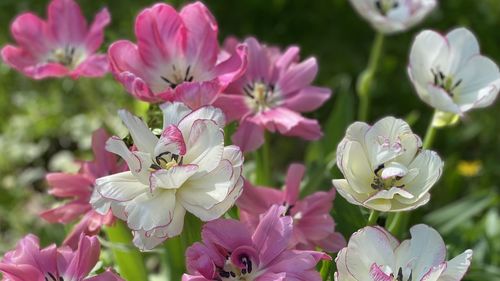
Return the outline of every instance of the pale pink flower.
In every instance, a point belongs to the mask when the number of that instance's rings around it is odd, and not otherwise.
[[[400,242],[387,231],[380,226],[366,227],[354,233],[348,242],[348,246],[340,251],[336,259],[337,269],[335,276],[335,281],[425,281],[458,281],[462,279],[470,266],[473,253],[470,249],[446,262],[446,245],[437,231],[427,225],[421,224],[413,226],[410,230],[411,238]]]
[[[56,77],[69,76],[75,79],[81,76],[92,77],[103,76],[109,69],[106,54],[96,54],[96,51],[102,43],[104,38],[103,31],[110,21],[110,16],[107,9],[100,10],[89,28],[87,22],[75,0],[52,0],[48,7],[48,18],[46,22],[30,12],[19,15],[11,25],[11,32],[18,46],[6,45],[1,51],[2,59],[9,65],[25,75],[34,79],[41,79],[49,77]]]
[[[320,124],[315,120],[303,117],[300,113],[314,111],[324,103],[331,95],[331,90],[327,88],[316,87],[311,85],[316,76],[318,69],[317,60],[313,57],[299,63],[299,47],[291,46],[282,53],[278,48],[262,45],[254,38],[249,38],[244,41],[248,49],[248,64],[246,73],[239,79],[230,84],[223,94],[219,95],[214,104],[225,111],[228,121],[239,120],[239,127],[233,138],[233,142],[241,147],[243,151],[251,151],[256,149],[264,143],[264,129],[273,132],[278,132],[283,135],[300,137],[307,140],[318,140],[322,135]],[[226,42],[226,53],[235,53],[236,39],[229,38]]]
[[[99,259],[100,247],[97,237],[89,237],[82,234],[79,241],[77,250],[73,250],[66,246],[58,248],[54,244],[40,250],[39,239],[30,233],[18,242],[16,249],[6,253],[0,263],[0,271],[4,274],[2,281],[124,281],[119,276],[108,269],[104,272],[95,276],[87,277]]]
[[[65,198],[69,198],[72,200],[65,204],[47,211],[41,213],[41,217],[50,222],[66,224],[79,220],[62,244],[68,245],[74,249],[77,247],[79,238],[82,232],[88,235],[97,235],[100,231],[102,225],[110,225],[114,222],[114,218],[111,212],[102,215],[94,211],[89,201],[93,192],[95,180],[100,177],[121,172],[126,170],[126,163],[118,164],[116,155],[105,150],[105,143],[109,136],[104,129],[100,129],[94,132],[92,139],[92,146],[95,159],[92,161],[83,162],[80,170],[78,174],[59,173],[49,173],[46,177],[50,188],[49,193],[56,197]]]
[[[260,187],[255,187],[247,182],[242,195],[238,200],[237,204],[240,209],[240,219],[245,223],[254,228],[259,224],[259,216],[265,212],[274,204],[283,205],[286,209],[285,214],[293,217],[293,234],[290,242],[292,247],[299,249],[304,249],[313,250],[317,246],[328,252],[337,252],[345,246],[346,242],[343,236],[339,233],[335,231],[335,223],[330,213],[335,195],[335,190],[333,187],[329,192],[320,191],[310,195],[299,201],[300,184],[305,172],[305,166],[298,164],[292,164],[289,168],[286,178],[284,190],[279,190],[274,188]]]
[[[217,93],[224,89],[230,82],[239,77],[246,66],[246,51],[244,46],[238,46],[236,53],[224,60],[218,60],[219,48],[217,39],[218,33],[218,26],[212,14],[200,1],[186,6],[179,13],[170,5],[161,3],[145,9],[137,16],[135,24],[135,32],[137,39],[137,45],[127,40],[120,40],[111,45],[108,52],[112,71],[116,79],[121,82],[130,93],[137,98],[148,102],[177,101],[184,92],[186,87],[192,87],[191,84],[207,84],[211,87],[217,87]]]
[[[301,250],[291,250],[287,248],[292,237],[292,217],[282,215],[286,208],[275,205],[262,215],[261,220],[255,231],[251,231],[246,225],[238,221],[230,219],[219,219],[205,224],[202,231],[202,243],[198,242],[186,250],[186,261],[189,274],[184,274],[182,281],[224,281],[235,280],[258,281],[283,280],[300,280],[317,281],[321,280],[319,273],[315,271],[316,264],[323,259],[330,259],[330,257],[322,252]]]

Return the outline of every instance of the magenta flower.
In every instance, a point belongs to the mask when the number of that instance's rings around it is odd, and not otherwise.
[[[289,168],[286,178],[284,190],[279,190],[274,188],[258,187],[254,187],[247,181],[243,193],[236,203],[240,210],[240,219],[255,230],[259,222],[260,215],[267,211],[273,204],[284,205],[286,209],[285,214],[291,216],[294,224],[292,237],[290,241],[290,246],[299,249],[313,250],[315,247],[319,247],[328,252],[337,252],[346,245],[346,241],[342,235],[335,231],[335,223],[330,213],[335,195],[335,189],[333,188],[327,192],[320,191],[306,197],[302,200],[298,199],[300,183],[305,173],[305,167],[300,164],[292,164]]]
[[[6,253],[0,263],[0,271],[4,274],[2,281],[122,281],[124,280],[108,269],[104,272],[95,276],[87,277],[99,259],[100,247],[97,237],[90,237],[81,235],[76,251],[64,246],[58,249],[55,244],[40,250],[39,240],[36,236],[29,234],[19,241],[15,250]]]
[[[98,234],[102,225],[110,225],[115,221],[112,212],[102,215],[93,210],[89,202],[93,192],[95,179],[104,176],[121,172],[126,170],[126,164],[117,164],[118,159],[114,154],[105,150],[105,143],[109,136],[104,129],[100,129],[94,132],[92,140],[93,153],[95,157],[95,161],[83,162],[79,174],[55,173],[49,173],[46,178],[50,187],[49,193],[57,197],[64,198],[73,198],[70,202],[42,213],[41,217],[52,223],[58,223],[67,224],[78,219],[81,219],[74,227],[63,243],[75,249],[78,244],[78,240],[81,234],[94,235]]]
[[[282,215],[286,208],[274,205],[263,215],[256,229],[252,232],[241,222],[229,219],[220,219],[206,223],[202,231],[202,243],[197,242],[186,250],[187,267],[190,275],[184,274],[182,281],[220,281],[239,280],[254,281],[287,280],[300,280],[317,281],[321,280],[319,273],[315,271],[316,264],[322,259],[331,259],[328,255],[321,252],[313,251],[292,250],[286,249],[292,236],[292,217]]]
[[[322,135],[321,128],[317,121],[303,117],[300,113],[313,111],[322,105],[331,96],[331,90],[310,85],[316,76],[318,69],[317,60],[313,57],[299,63],[299,48],[295,46],[289,47],[283,54],[276,48],[262,45],[254,38],[249,38],[244,41],[248,49],[248,64],[246,73],[239,79],[229,85],[223,94],[219,95],[214,104],[224,110],[229,121],[239,120],[239,127],[233,138],[233,142],[242,148],[244,152],[255,150],[264,143],[264,129],[272,132],[278,132],[283,135],[300,137],[307,140],[318,140]],[[235,52],[236,39],[226,39],[226,52],[231,53]]]
[[[7,45],[1,49],[2,59],[9,65],[25,75],[34,79],[41,79],[49,77],[56,77],[69,76],[75,79],[81,76],[92,77],[103,76],[109,69],[106,55],[95,53],[103,41],[103,31],[110,21],[110,16],[107,9],[101,10],[96,16],[91,26],[87,28],[87,23],[77,3],[73,0],[52,0],[48,7],[48,20],[44,21],[37,16],[30,12],[19,15],[11,25],[11,32],[18,46]]]
[[[143,10],[136,19],[135,32],[138,41],[137,45],[127,40],[120,40],[111,45],[108,52],[112,71],[116,79],[122,83],[129,92],[137,98],[149,102],[174,101],[180,100],[186,88],[197,87],[192,85],[200,84],[204,87],[217,87],[217,93],[224,89],[228,84],[239,77],[246,68],[246,51],[244,46],[238,46],[234,54],[222,61],[218,59],[219,47],[217,39],[218,33],[218,26],[212,14],[200,1],[186,6],[178,13],[172,6],[162,3]]]

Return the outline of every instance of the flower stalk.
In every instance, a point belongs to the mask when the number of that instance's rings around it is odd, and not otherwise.
[[[255,184],[259,185],[271,186],[270,175],[270,159],[269,155],[270,151],[269,145],[270,139],[269,135],[266,131],[264,134],[264,143],[261,148],[254,153],[255,157],[256,167],[256,171]]]
[[[105,227],[104,230],[108,239],[112,244],[121,245],[130,245],[130,247],[114,247],[111,249],[120,274],[125,280],[134,281],[139,281],[148,280],[147,272],[144,263],[143,257],[139,251],[131,245],[132,237],[129,229],[124,224],[122,221],[117,220],[113,226]]]
[[[371,210],[367,223],[367,226],[372,226],[377,224],[377,221],[380,215],[380,212],[375,210]]]
[[[374,76],[377,71],[383,48],[384,34],[380,33],[377,33],[373,43],[367,68],[362,72],[359,78],[356,87],[359,98],[358,121],[367,121],[369,115],[370,105],[370,94]]]

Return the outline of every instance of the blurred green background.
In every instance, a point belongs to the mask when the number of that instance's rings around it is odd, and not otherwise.
[[[13,248],[17,240],[29,232],[40,234],[43,243],[60,242],[64,236],[64,226],[48,225],[36,216],[56,201],[46,194],[44,175],[47,171],[75,171],[74,159],[89,159],[90,134],[95,129],[102,126],[121,131],[121,125],[115,114],[116,110],[124,107],[134,110],[140,107],[109,74],[103,79],[52,79],[40,81],[30,80],[1,63],[0,75],[0,254]],[[265,42],[283,47],[293,44],[300,45],[302,57],[317,56],[320,69],[316,84],[331,87],[336,95],[318,111],[309,115],[321,120],[326,132],[324,140],[309,145],[299,140],[274,136],[272,140],[272,166],[276,184],[281,184],[286,167],[291,161],[306,161],[309,175],[304,186],[304,193],[331,187],[330,178],[341,176],[334,165],[334,151],[349,124],[355,120],[357,103],[354,85],[357,76],[366,65],[374,34],[370,26],[357,15],[346,0],[286,1],[282,0],[205,1],[218,20],[221,40],[230,34],[242,38],[252,35]],[[431,202],[413,214],[411,224],[425,222],[437,228],[443,236],[453,257],[467,248],[475,249],[473,266],[465,280],[500,280],[500,227],[499,208],[500,104],[470,113],[456,126],[439,131],[433,147],[445,161],[445,170],[441,179],[433,189]],[[496,0],[444,0],[425,22],[406,33],[388,37],[385,41],[383,58],[375,80],[370,121],[389,115],[406,118],[422,138],[433,111],[417,98],[406,74],[409,49],[413,38],[421,29],[430,28],[445,32],[457,26],[469,27],[477,36],[484,54],[500,62],[500,1]],[[78,0],[89,20],[102,7],[107,6],[112,14],[112,23],[106,30],[106,39],[102,51],[113,41],[123,38],[135,41],[133,30],[134,18],[140,10],[155,2],[132,0],[98,1]],[[13,41],[8,27],[16,14],[29,10],[45,18],[46,0],[1,0],[0,5],[0,46]],[[338,229],[348,236],[363,224],[359,210],[337,197],[334,212]],[[182,6],[183,1],[172,1],[173,6]]]

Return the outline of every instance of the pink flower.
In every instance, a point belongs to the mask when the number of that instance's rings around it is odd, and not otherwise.
[[[111,225],[114,221],[112,212],[102,215],[93,210],[89,202],[93,192],[95,179],[104,176],[117,173],[126,170],[126,164],[117,165],[118,158],[113,154],[105,150],[105,143],[109,136],[104,129],[100,129],[94,132],[92,140],[92,144],[95,160],[88,162],[83,162],[80,170],[78,174],[57,173],[51,173],[46,176],[50,189],[49,193],[57,197],[66,198],[71,198],[73,200],[61,206],[41,213],[41,217],[52,223],[58,223],[67,224],[75,220],[80,219],[63,243],[75,249],[78,244],[78,240],[81,234],[94,235],[98,234],[102,225]]]
[[[35,235],[30,234],[19,241],[15,250],[6,253],[0,263],[0,271],[4,273],[3,281],[83,281],[122,281],[124,280],[108,269],[104,272],[95,276],[87,277],[99,259],[100,247],[97,237],[89,237],[81,234],[77,249],[75,250],[65,246],[57,248],[55,244],[40,250],[39,239]]]
[[[331,96],[331,89],[310,86],[318,71],[318,66],[314,56],[302,62],[299,62],[299,48],[295,46],[289,47],[283,54],[276,48],[262,45],[254,38],[249,38],[244,41],[248,49],[248,63],[247,70],[244,76],[229,85],[223,94],[219,95],[214,105],[223,109],[227,115],[228,121],[239,120],[239,127],[233,138],[233,142],[241,147],[243,151],[253,151],[264,143],[264,128],[271,132],[278,132],[283,135],[300,137],[307,140],[318,140],[322,135],[321,128],[316,120],[304,118],[300,113],[313,111],[322,105]],[[226,50],[230,53],[234,53],[236,42],[233,38],[226,40]]]
[[[95,53],[103,41],[103,29],[110,23],[110,16],[107,9],[101,10],[96,16],[91,26],[87,28],[87,23],[77,3],[73,0],[52,0],[48,7],[48,20],[44,21],[37,16],[30,12],[19,15],[11,25],[11,32],[18,46],[8,45],[2,48],[1,53],[3,60],[9,65],[25,75],[34,79],[41,79],[49,77],[56,77],[69,76],[75,79],[81,76],[92,77],[103,76],[109,69],[106,55]]]
[[[239,221],[228,219],[219,219],[205,224],[202,231],[202,243],[197,242],[186,250],[187,268],[191,275],[184,274],[182,281],[246,280],[251,281],[286,280],[300,280],[317,281],[321,280],[319,273],[315,271],[316,264],[322,259],[331,259],[328,255],[320,252],[312,251],[291,250],[287,248],[289,241],[292,237],[292,218],[288,216],[281,216],[285,209],[274,204],[261,218],[260,222],[253,233],[248,227]]]
[[[335,231],[335,224],[333,219],[330,214],[335,193],[334,188],[327,192],[320,191],[306,197],[302,200],[298,199],[300,183],[305,171],[305,167],[300,164],[291,164],[286,177],[284,191],[273,188],[255,187],[247,182],[242,195],[238,200],[237,204],[240,209],[240,219],[254,229],[259,224],[259,216],[268,210],[273,204],[284,205],[286,209],[285,214],[290,215],[293,219],[293,234],[290,242],[292,247],[311,250],[319,247],[328,252],[337,252],[345,246],[346,242],[343,236],[339,233]]]
[[[112,71],[116,79],[122,83],[129,92],[137,98],[149,102],[178,101],[185,91],[185,87],[190,88],[194,84],[200,84],[204,87],[216,87],[219,93],[231,82],[242,74],[246,66],[246,51],[244,46],[237,46],[234,55],[227,57],[223,61],[218,59],[219,49],[217,40],[218,32],[218,26],[212,14],[200,1],[186,6],[178,13],[172,6],[161,3],[144,10],[136,17],[135,32],[138,41],[137,45],[127,40],[120,40],[111,45],[108,52]]]

